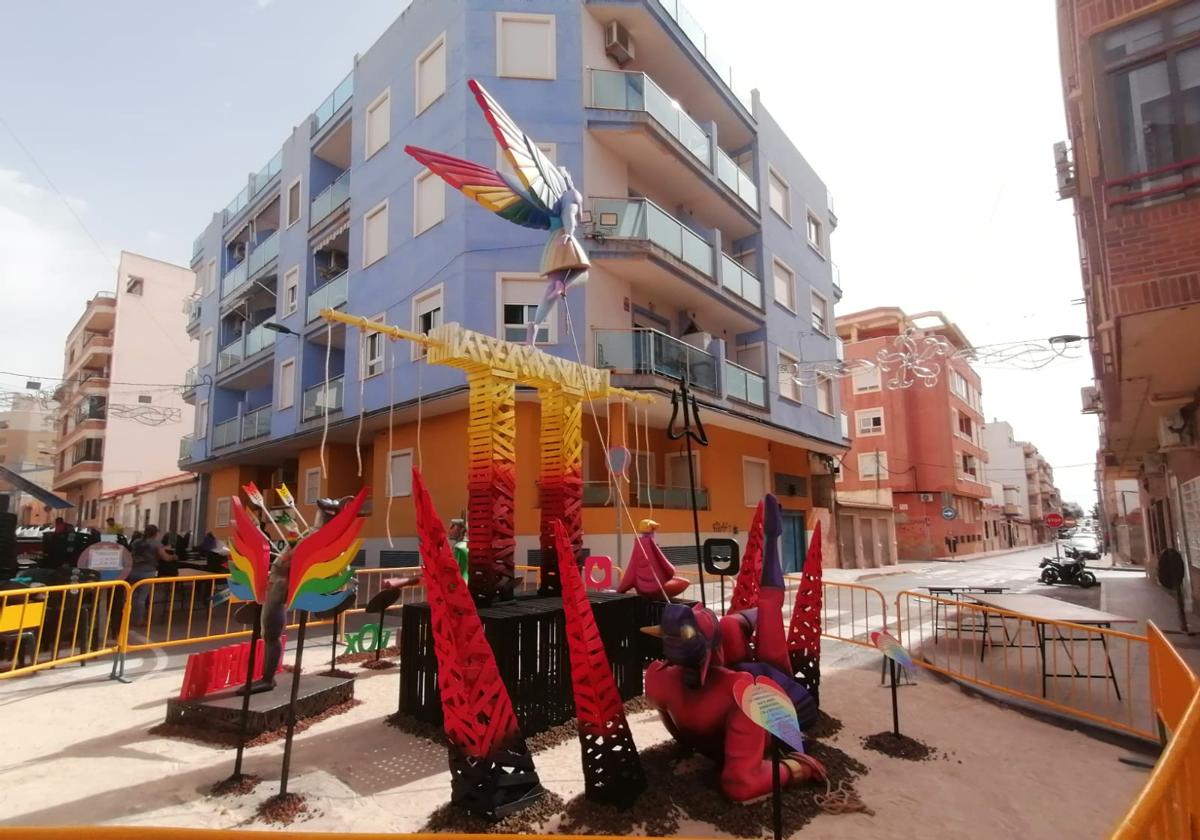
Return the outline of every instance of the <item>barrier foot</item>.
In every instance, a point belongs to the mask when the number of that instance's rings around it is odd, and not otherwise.
[[[125,666],[125,653],[117,653],[114,659],[112,668],[108,679],[125,684],[129,684],[133,681],[124,676]]]

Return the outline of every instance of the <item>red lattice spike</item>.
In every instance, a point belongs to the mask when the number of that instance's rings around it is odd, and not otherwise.
[[[576,560],[568,529],[557,520],[554,528],[578,729],[580,734],[586,793],[589,798],[629,806],[645,788],[646,782],[621,699]]]
[[[419,471],[413,469],[413,491],[418,535],[438,667],[438,682],[444,714],[444,729],[452,744],[474,759],[489,759],[496,747],[505,745],[520,733],[509,695],[501,679],[492,649],[485,637],[480,619],[447,541],[444,526],[433,505]]]
[[[741,559],[741,564],[731,601],[730,611],[750,609],[757,606],[761,580],[763,549],[763,503],[760,499],[751,523],[746,549]]]
[[[792,665],[799,683],[817,699],[820,679],[821,612],[822,608],[822,550],[821,527],[818,520],[805,560],[793,610],[788,637],[788,648]]]

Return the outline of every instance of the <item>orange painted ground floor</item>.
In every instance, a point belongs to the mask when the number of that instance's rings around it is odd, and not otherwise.
[[[987,550],[984,507],[979,498],[949,493],[922,493],[893,491],[897,551],[900,560],[927,560],[932,558],[972,554]]]
[[[350,495],[366,484],[371,488],[370,511],[363,530],[364,552],[359,563],[371,567],[415,564],[417,544],[411,490],[411,468],[419,468],[442,518],[465,516],[468,508],[468,412],[462,403],[450,398],[425,403],[419,424],[412,413],[397,412],[389,428],[387,416],[331,425],[322,448],[320,427],[286,441],[274,441],[197,467],[203,470],[198,532],[212,531],[217,538],[229,538],[229,500],[250,480],[265,491],[283,481],[289,485],[305,520],[314,520],[316,498]],[[652,518],[659,523],[659,542],[676,561],[688,560],[694,554],[686,448],[683,441],[670,441],[665,431],[668,407],[642,412],[600,404],[595,414],[585,408],[582,419],[583,545],[591,554],[606,554],[623,564],[632,546],[632,535],[640,519]],[[694,452],[701,538],[732,537],[745,546],[747,531],[757,503],[767,491],[776,493],[784,510],[783,561],[786,569],[798,571],[816,521],[826,530],[824,564],[837,565],[836,531],[831,534],[832,474],[806,438],[772,426],[755,429],[743,418],[726,418],[705,413],[709,445]],[[519,395],[516,405],[514,526],[517,564],[538,561],[541,520],[539,479],[539,403],[530,395]],[[606,453],[622,445],[631,452],[624,478],[613,478]],[[815,446],[838,452],[834,445],[815,440]]]

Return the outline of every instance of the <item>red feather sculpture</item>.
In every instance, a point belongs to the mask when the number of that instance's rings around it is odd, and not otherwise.
[[[793,609],[788,637],[788,650],[797,681],[819,702],[821,624],[823,587],[822,582],[822,547],[821,526],[818,520],[807,552]]]
[[[761,582],[764,539],[763,519],[764,513],[764,505],[761,499],[756,508],[750,527],[746,550],[742,557],[740,568],[731,600],[730,611],[751,609],[757,606]]]

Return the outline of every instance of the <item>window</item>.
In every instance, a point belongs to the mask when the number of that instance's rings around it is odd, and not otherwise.
[[[363,264],[364,268],[383,258],[388,252],[388,201],[385,200],[367,213],[364,218],[363,257]]]
[[[555,15],[527,14],[500,12],[497,16],[497,76],[531,79],[556,79],[556,48]]]
[[[979,477],[978,472],[979,469],[978,460],[974,455],[967,453],[960,453],[960,470],[959,477],[963,479],[978,480]]]
[[[367,106],[366,113],[365,148],[365,159],[370,158],[389,143],[390,135],[390,88],[387,88]]]
[[[411,449],[389,452],[388,494],[391,498],[410,496],[412,492],[412,476],[413,454]]]
[[[873,366],[871,367],[854,373],[852,379],[854,393],[860,393],[873,392],[881,390],[881,374],[879,368]]]
[[[361,359],[360,376],[365,379],[382,374],[385,368],[385,357],[386,337],[380,333],[363,331],[360,337]],[[371,319],[382,323],[386,321],[386,315],[380,314]]]
[[[137,296],[143,296],[144,292],[144,278],[130,275],[127,280],[125,291],[129,294]]]
[[[445,34],[443,33],[421,53],[416,62],[415,83],[415,113],[419,114],[444,94],[446,87],[446,63]]]
[[[497,171],[507,175],[520,183],[520,181],[507,156],[504,152],[503,148],[497,146]],[[534,142],[538,149],[547,159],[550,163],[557,163],[557,146],[553,143]]]
[[[215,520],[216,527],[227,527],[230,523],[230,513],[231,501],[230,497],[218,498],[216,503]]]
[[[428,170],[426,170],[416,177],[414,184],[414,237],[431,228],[443,220],[445,215],[445,196],[444,183],[441,178]]]
[[[206,264],[205,271],[204,294],[206,295],[213,292],[216,287],[216,279],[217,269],[216,260],[212,259]]]
[[[859,477],[863,479],[872,478],[886,478],[888,473],[887,460],[887,453],[876,450],[875,452],[862,453],[858,455],[858,465]]]
[[[443,322],[443,287],[440,285],[418,297],[414,298],[412,318],[413,330],[421,334],[427,334],[434,328],[440,326]],[[412,349],[412,359],[423,358],[426,352],[426,348],[413,342]]]
[[[858,436],[869,436],[882,435],[884,431],[883,408],[874,408],[855,411],[856,428]]]
[[[523,343],[527,340],[529,326],[534,320],[545,291],[545,281],[539,277],[535,279],[533,275],[499,277],[500,322],[498,332],[505,340]],[[536,333],[535,344],[552,344],[557,341],[556,326],[558,307],[554,306]]]
[[[213,363],[214,359],[214,331],[211,329],[203,331],[200,342],[200,353],[201,365],[209,365]]]
[[[790,188],[788,184],[772,167],[768,169],[768,196],[770,209],[785,222],[791,225],[790,196]]]
[[[671,488],[689,488],[687,453],[669,453],[666,457],[666,487]],[[692,452],[692,465],[697,485],[699,488],[701,480],[699,452]]]
[[[969,393],[969,386],[967,380],[962,374],[955,370],[951,370],[951,380],[950,385],[952,393],[965,401],[968,401]]]
[[[832,416],[833,412],[833,383],[830,377],[822,375],[818,375],[816,384],[817,398],[817,407],[818,411]]]
[[[279,370],[279,379],[277,391],[278,397],[277,406],[281,409],[290,407],[294,404],[295,390],[295,358],[289,358],[281,363]]]
[[[811,294],[811,309],[812,325],[815,330],[823,335],[827,335],[829,331],[829,308],[827,300],[814,290]]]
[[[321,470],[319,466],[305,471],[304,476],[304,504],[309,505],[315,505],[320,496],[321,486]]]
[[[807,213],[807,243],[819,253],[823,253],[822,240],[822,223],[811,211]]]
[[[297,311],[298,307],[298,293],[299,277],[300,273],[299,266],[294,266],[285,273],[284,280],[284,291],[282,301],[283,308],[282,316],[287,316]]]
[[[1102,58],[1106,70],[1113,121],[1111,134],[1119,151],[1124,174],[1134,174],[1172,165],[1200,154],[1200,2],[1175,6],[1156,16],[1141,18],[1102,37]]]
[[[286,226],[289,227],[299,221],[301,216],[302,183],[299,177],[288,187],[286,213]]]
[[[746,507],[751,508],[756,507],[769,491],[768,478],[768,463],[764,460],[748,457],[742,457],[742,464],[744,503]]]
[[[198,403],[196,414],[196,426],[195,433],[197,438],[202,439],[206,437],[208,425],[209,407],[209,401],[203,400]]]
[[[955,412],[956,415],[957,429],[959,435],[969,440],[974,440],[974,425],[970,417],[961,413]]]
[[[778,359],[778,370],[779,396],[796,402],[802,402],[802,393],[801,386],[796,380],[798,360],[783,351],[777,351]]]
[[[774,297],[775,301],[795,313],[795,275],[792,270],[778,259],[773,259]]]

